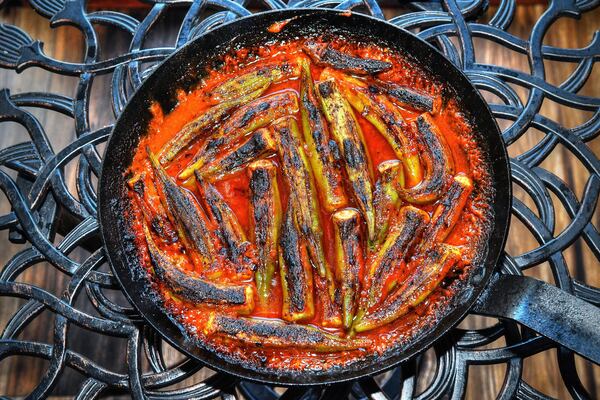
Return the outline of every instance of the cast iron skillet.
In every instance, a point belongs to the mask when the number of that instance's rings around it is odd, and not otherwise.
[[[102,236],[112,268],[127,296],[152,326],[170,343],[214,368],[250,380],[279,385],[309,385],[334,383],[360,378],[390,368],[427,348],[461,320],[469,310],[485,314],[515,319],[596,362],[600,362],[600,336],[594,333],[600,323],[599,309],[546,284],[520,276],[502,276],[493,273],[504,246],[510,218],[511,188],[508,157],[498,128],[485,102],[463,74],[433,47],[409,33],[390,24],[364,15],[344,13],[331,10],[297,9],[263,13],[240,19],[220,27],[186,45],[166,60],[144,83],[132,98],[116,123],[105,154],[99,189],[99,210]],[[203,70],[227,49],[257,45],[273,39],[325,34],[341,34],[348,40],[358,40],[398,50],[415,61],[436,80],[452,89],[479,137],[480,145],[488,155],[495,194],[492,203],[494,213],[492,231],[488,244],[487,253],[473,271],[436,325],[421,332],[408,344],[382,355],[369,357],[351,366],[318,372],[267,371],[251,369],[207,350],[186,336],[181,327],[166,314],[157,295],[153,290],[145,270],[138,260],[132,241],[132,232],[124,215],[128,205],[124,175],[131,162],[139,140],[145,133],[151,117],[149,110],[150,103],[157,100],[166,111],[172,109],[176,100],[176,90],[189,88],[197,82]],[[267,29],[272,23],[293,18],[280,33],[270,33]]]

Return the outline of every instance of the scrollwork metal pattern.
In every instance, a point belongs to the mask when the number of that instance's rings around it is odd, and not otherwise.
[[[62,373],[70,367],[87,377],[77,392],[77,399],[91,399],[119,390],[126,390],[135,398],[167,399],[226,398],[275,399],[281,397],[272,388],[238,381],[221,373],[182,389],[164,389],[200,371],[202,364],[189,358],[174,366],[165,365],[159,337],[132,308],[119,305],[110,300],[104,291],[118,288],[113,275],[98,268],[106,262],[103,250],[97,243],[86,260],[79,262],[69,256],[80,245],[89,249],[91,239],[97,237],[95,177],[99,174],[102,159],[95,146],[106,141],[111,126],[91,131],[88,109],[93,77],[100,75],[112,76],[111,100],[114,117],[120,113],[132,93],[152,68],[142,68],[141,63],[159,62],[182,44],[225,22],[250,14],[243,0],[153,0],[143,21],[116,11],[87,11],[83,0],[30,0],[31,6],[54,26],[68,24],[82,31],[85,39],[85,57],[81,63],[62,62],[45,55],[43,45],[16,26],[0,24],[0,66],[19,72],[34,67],[80,79],[73,98],[51,93],[12,93],[0,90],[0,122],[13,120],[29,132],[29,140],[0,150],[0,187],[13,209],[0,217],[0,229],[9,230],[11,241],[28,243],[0,271],[0,295],[27,299],[3,328],[0,340],[0,360],[15,354],[49,360],[46,372],[28,398],[40,398],[49,394]],[[445,0],[441,2],[408,2],[412,11],[389,20],[392,24],[417,32],[420,37],[437,45],[481,90],[495,94],[500,101],[490,104],[495,117],[512,122],[502,135],[509,146],[533,127],[546,134],[535,146],[512,159],[513,180],[533,199],[536,210],[515,198],[513,213],[531,232],[540,245],[524,254],[503,257],[503,272],[515,274],[547,260],[559,288],[600,306],[600,289],[571,278],[562,251],[581,237],[600,261],[600,235],[591,220],[600,192],[600,163],[586,143],[600,133],[600,99],[578,95],[600,57],[600,34],[596,33],[587,47],[576,49],[543,45],[545,33],[559,17],[580,15],[600,4],[599,0],[552,0],[526,41],[507,32],[515,13],[515,0],[503,0],[487,24],[477,22],[477,18],[488,5],[485,0]],[[557,347],[554,343],[510,322],[499,322],[494,326],[478,330],[456,329],[434,346],[437,362],[434,377],[418,399],[464,396],[469,365],[507,363],[506,376],[498,398],[547,398],[521,380],[524,358]],[[366,398],[415,398],[419,357],[390,372],[385,380],[368,379],[329,389],[288,389],[281,398],[291,399]],[[97,334],[127,338],[126,373],[113,372],[69,348],[66,338],[71,323]],[[566,183],[540,165],[560,143],[590,172],[586,187],[580,200]],[[473,44],[473,37],[485,38],[529,58],[531,70],[527,72],[477,62]],[[188,7],[173,48],[144,48],[143,41],[159,17],[174,5]],[[54,151],[40,121],[27,108],[44,108],[71,118],[76,139],[58,152]],[[289,0],[262,0],[262,10],[292,7],[330,7],[361,10],[378,18],[385,18],[377,0]],[[44,261],[70,277],[69,285],[61,295],[16,280],[29,268]],[[98,55],[99,45],[94,25],[108,25],[130,35],[129,52],[100,62]],[[575,109],[594,112],[588,121],[569,130],[539,113],[544,98]],[[18,340],[19,333],[45,309],[55,314],[52,344]],[[573,353],[558,347],[559,366],[566,386],[574,398],[589,398],[575,371]],[[558,86],[545,81],[544,59],[578,64],[573,73]],[[572,220],[567,227],[555,235],[555,209],[549,193],[556,196]],[[78,165],[76,194],[67,188],[62,167],[75,159]],[[97,312],[95,316],[82,311],[72,301],[83,291]],[[54,236],[66,215],[73,223],[57,244]],[[502,336],[507,344],[501,348],[482,349]],[[528,89],[528,98],[522,102],[512,85]],[[142,372],[140,358],[145,357],[151,371]],[[17,179],[10,176],[9,170],[17,172]],[[458,47],[450,38],[458,39]]]

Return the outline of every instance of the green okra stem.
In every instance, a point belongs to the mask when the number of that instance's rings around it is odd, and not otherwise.
[[[350,105],[343,97],[333,79],[318,83],[318,91],[323,112],[331,125],[332,133],[341,150],[347,174],[354,192],[355,198],[366,222],[369,240],[373,241],[375,237],[375,219],[373,205],[373,197],[370,173],[370,164],[368,160],[362,132]]]
[[[355,209],[347,208],[333,213],[334,241],[336,257],[336,277],[340,284],[343,320],[343,325],[346,329],[350,328],[357,308],[364,262],[361,248],[360,233],[360,213]]]
[[[221,157],[207,163],[198,172],[204,177],[212,181],[219,180],[237,172],[249,163],[271,152],[276,151],[277,145],[270,130],[266,128],[261,128],[251,134],[247,140]]]
[[[390,62],[358,57],[347,54],[332,48],[327,44],[308,41],[303,45],[303,49],[317,65],[330,67],[347,72],[359,75],[372,75],[389,70],[393,67]]]
[[[177,227],[178,233],[187,250],[191,252],[191,255],[195,265],[202,269],[209,267],[214,261],[215,250],[213,244],[211,235],[206,225],[207,217],[204,212],[197,203],[193,195],[185,189],[180,188],[162,167],[154,154],[147,150],[154,172],[157,185],[162,193],[161,199],[172,223]]]
[[[452,156],[443,136],[435,124],[430,114],[423,114],[417,118],[416,124],[419,132],[418,139],[424,151],[421,153],[421,157],[424,162],[426,171],[425,175],[422,181],[417,185],[408,189],[398,189],[401,198],[408,202],[416,204],[423,204],[430,203],[438,199],[443,193],[443,189],[446,183],[453,174],[453,161]]]
[[[277,348],[305,348],[317,352],[336,352],[357,349],[366,347],[370,344],[370,340],[361,338],[349,339],[339,337],[312,326],[286,323],[281,321],[250,318],[240,318],[214,313],[209,318],[204,330],[205,334],[219,334],[233,337],[246,344]]]
[[[339,150],[335,141],[331,140],[327,122],[320,110],[310,69],[310,62],[306,59],[301,59],[300,92],[300,108],[302,117],[304,138],[307,145],[309,158],[314,174],[315,182],[321,196],[323,206],[328,212],[332,212],[347,205],[348,201],[342,183],[342,177],[340,169],[340,160],[336,159]]]
[[[279,259],[280,275],[282,286],[283,303],[282,318],[287,321],[297,321],[309,319],[314,316],[314,305],[312,268],[306,252],[306,247],[302,245],[300,233],[295,222],[295,217],[296,213],[292,202],[288,202],[287,208],[281,228],[279,244]]]
[[[246,104],[237,109],[221,127],[202,144],[194,159],[191,164],[182,171],[179,176],[180,179],[186,179],[193,175],[194,171],[200,168],[223,149],[227,147],[248,133],[263,127],[280,118],[287,115],[293,115],[298,109],[298,99],[297,94],[293,91],[288,90],[262,97]]]
[[[395,222],[385,240],[367,268],[367,273],[364,282],[367,289],[367,295],[361,300],[361,313],[363,314],[383,299],[391,287],[400,279],[398,270],[412,246],[415,245],[428,225],[429,221],[429,216],[426,212],[411,206],[406,206],[401,208],[398,217]],[[391,279],[396,282],[390,282]]]
[[[183,271],[156,245],[146,224],[144,224],[144,231],[153,268],[157,278],[164,282],[173,293],[181,298],[194,303],[204,303],[220,305],[237,306],[236,311],[243,313],[250,313],[254,307],[254,288],[250,285],[224,285],[204,280]]]
[[[320,276],[325,277],[330,274],[330,270],[326,262],[322,242],[322,230],[319,213],[319,205],[309,161],[302,145],[300,133],[297,123],[293,118],[284,118],[272,125],[274,135],[278,140],[278,150],[283,174],[290,188],[290,197],[292,201],[296,220],[302,236],[302,241],[306,243],[310,258]]]
[[[366,314],[361,319],[356,321],[353,327],[355,332],[362,332],[371,330],[382,326],[394,321],[407,313],[422,302],[441,283],[448,273],[460,260],[460,250],[456,247],[441,243],[434,246],[424,257],[419,260],[418,266],[399,288],[374,311]]]
[[[269,296],[271,285],[277,262],[278,245],[282,220],[282,209],[280,199],[280,194],[277,181],[277,166],[271,160],[259,160],[251,163],[248,167],[250,194],[250,220],[253,227],[253,235],[252,240],[257,249],[258,263],[255,277],[258,293],[262,300],[266,300]]]

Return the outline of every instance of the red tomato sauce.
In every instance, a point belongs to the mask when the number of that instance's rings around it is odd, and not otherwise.
[[[202,345],[228,356],[262,368],[301,370],[309,369],[320,370],[351,363],[373,353],[382,353],[409,341],[420,331],[434,325],[459,286],[459,282],[469,273],[470,264],[483,250],[488,233],[491,210],[489,206],[491,189],[486,158],[478,145],[472,130],[454,99],[449,99],[444,108],[440,107],[442,87],[400,54],[370,45],[349,44],[339,40],[332,43],[333,47],[357,56],[392,62],[392,69],[378,75],[380,80],[404,85],[435,98],[434,120],[443,134],[454,162],[454,173],[465,172],[473,181],[474,189],[455,227],[444,242],[461,247],[464,259],[463,268],[441,284],[422,302],[401,318],[380,328],[362,333],[356,336],[372,339],[372,346],[355,350],[326,353],[291,347],[282,349],[248,345],[231,338],[217,335],[204,335],[203,330],[209,312],[215,310],[236,316],[235,309],[204,304],[194,304],[173,295],[162,282],[154,277],[141,222],[144,217],[137,207],[132,207],[135,218],[131,218],[141,259],[148,271],[168,310]],[[144,200],[153,211],[160,214],[165,212],[153,183],[152,168],[147,156],[146,147],[156,153],[188,123],[215,104],[210,97],[211,90],[220,84],[262,64],[292,62],[298,57],[306,57],[300,48],[300,40],[274,43],[252,50],[243,49],[225,56],[219,69],[210,70],[194,90],[179,93],[177,106],[172,110],[162,110],[158,104],[152,106],[153,117],[146,136],[142,138],[130,169],[131,176],[141,176],[145,184]],[[245,169],[214,184],[233,211],[247,234],[251,231],[249,179]],[[394,151],[382,135],[361,114],[355,113],[363,133],[373,172],[373,184],[378,177],[376,166],[381,162],[396,158]],[[279,275],[276,269],[268,302],[256,301],[256,306],[249,316],[280,319],[282,315],[282,290]],[[167,171],[174,179],[190,163],[206,136],[200,136],[172,161],[165,166]],[[335,262],[334,237],[331,214],[321,209],[321,219],[325,256],[330,266]],[[293,78],[271,85],[264,95],[285,90],[299,91],[299,79]],[[173,256],[186,254],[179,241],[171,244],[161,242],[161,248]],[[420,114],[412,109],[399,106],[401,114],[410,125]],[[314,318],[301,323],[321,326],[321,304],[315,295],[316,310]],[[278,180],[282,198],[281,204],[286,204],[289,187],[279,173]],[[192,179],[176,183],[189,190],[202,202]],[[313,79],[317,80],[322,69],[313,63],[311,67]],[[438,202],[417,207],[431,214]],[[329,332],[344,336],[344,330],[333,328],[323,328]],[[183,268],[199,273],[191,262],[183,263]],[[420,267],[409,260],[406,265],[409,270]],[[296,119],[300,125],[302,120],[297,112]],[[272,154],[273,161],[279,163],[277,156]],[[132,203],[136,205],[136,199],[132,196]],[[366,263],[372,258],[372,254],[367,257]]]

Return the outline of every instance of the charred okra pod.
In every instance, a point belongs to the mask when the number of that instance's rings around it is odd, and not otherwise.
[[[250,244],[247,240],[246,236],[236,216],[217,189],[211,184],[207,182],[196,172],[196,181],[198,189],[205,203],[210,214],[217,225],[216,233],[226,250],[228,259],[235,263],[241,263],[245,265],[253,263],[250,251]]]
[[[395,83],[379,81],[377,83],[377,87],[402,104],[419,111],[426,112],[433,112],[433,98],[429,95],[417,92],[407,87]]]
[[[443,200],[439,203],[434,211],[430,227],[424,233],[422,242],[419,247],[419,251],[424,251],[428,248],[437,243],[443,242],[454,227],[473,189],[473,185],[471,179],[465,174],[461,172],[454,177]]]
[[[316,296],[316,300],[319,304],[320,314],[320,322],[323,327],[336,328],[342,328],[341,300],[339,290],[336,289],[333,277],[321,277],[318,275],[314,275],[314,283]]]
[[[263,300],[268,299],[272,278],[277,264],[277,249],[282,216],[282,210],[280,200],[280,195],[277,180],[277,166],[270,160],[259,160],[250,164],[248,168],[250,195],[250,220],[253,227],[253,242],[257,248],[258,262],[255,278],[259,296]]]
[[[323,206],[329,213],[347,206],[347,200],[342,183],[342,179],[339,165],[341,164],[338,158],[339,150],[335,141],[331,140],[328,125],[320,110],[308,60],[302,58],[301,62],[300,89],[300,108],[302,117],[304,138],[307,145],[310,162],[314,173],[315,182],[321,196]]]
[[[238,98],[247,94],[267,87],[273,83],[280,81],[293,76],[298,76],[298,68],[295,64],[283,63],[284,64],[263,65],[258,68],[243,74],[227,81],[214,88],[211,92],[211,98],[215,101],[229,101]]]
[[[360,290],[360,284],[363,273],[363,255],[361,250],[360,235],[360,213],[356,210],[351,208],[347,208],[333,213],[333,221],[335,237],[334,241],[336,256],[336,278],[340,282],[343,319],[343,324],[346,329],[350,328],[358,305],[358,301]]]
[[[396,187],[396,182],[404,187],[404,179],[402,163],[398,160],[387,160],[377,166],[380,176],[375,186],[374,197],[375,219],[376,239],[374,244],[379,245],[385,240],[388,230],[390,219],[399,205],[400,201]]]
[[[261,128],[255,132],[244,142],[232,151],[217,159],[209,162],[202,167],[199,172],[202,176],[212,181],[221,179],[238,171],[249,163],[272,151],[276,151],[277,145],[272,133],[266,128]]]
[[[442,194],[442,190],[445,184],[451,176],[453,172],[453,159],[443,136],[436,126],[430,114],[424,114],[418,117],[416,124],[419,132],[418,139],[424,150],[421,154],[426,167],[426,173],[422,181],[417,185],[408,189],[398,188],[400,197],[408,202],[416,204],[424,204],[432,202],[439,198]]]
[[[273,125],[274,136],[278,138],[278,150],[282,165],[282,169],[290,188],[290,196],[295,214],[295,218],[302,236],[302,241],[306,243],[310,258],[317,269],[320,276],[325,277],[330,273],[325,259],[322,241],[322,228],[320,223],[319,208],[317,195],[314,187],[310,164],[302,146],[300,133],[296,121],[292,118],[284,118]]]
[[[358,75],[373,75],[388,70],[392,68],[392,64],[389,62],[353,56],[334,49],[327,44],[308,41],[304,44],[303,49],[317,65],[330,67]]]
[[[357,320],[353,328],[355,332],[362,332],[374,329],[387,324],[399,318],[421,303],[443,280],[447,274],[460,260],[460,250],[456,247],[444,244],[438,244],[420,260],[418,266],[400,287],[373,312],[366,314],[362,319]]]
[[[178,241],[178,234],[174,227],[169,220],[165,210],[160,202],[158,202],[158,207],[154,206],[151,201],[148,201],[148,198],[157,198],[157,194],[148,194],[146,186],[143,179],[144,177],[144,173],[133,180],[128,181],[128,184],[133,193],[139,207],[146,222],[150,224],[152,231],[158,235],[161,239],[167,243],[174,243]],[[153,185],[154,190],[156,190],[155,186]]]
[[[341,94],[333,80],[327,80],[318,84],[318,90],[322,108],[327,119],[331,125],[333,135],[340,148],[345,163],[345,167],[359,207],[364,216],[367,226],[369,240],[373,241],[375,237],[375,219],[373,207],[373,194],[369,168],[370,164],[367,157],[362,131],[354,115],[351,107]]]
[[[370,345],[369,339],[345,339],[328,333],[315,327],[305,325],[291,324],[279,321],[248,318],[237,318],[215,313],[210,316],[203,332],[208,335],[215,334],[227,335],[249,345],[254,345],[258,343],[262,346],[280,348],[305,348],[317,352],[333,352],[357,349]]]
[[[161,199],[166,209],[173,224],[177,227],[178,233],[185,246],[191,253],[195,265],[202,269],[206,268],[213,263],[215,254],[211,235],[206,225],[207,218],[204,212],[199,206],[191,193],[184,189],[180,188],[162,167],[154,154],[147,150],[154,172],[155,177],[163,195]]]
[[[292,91],[285,91],[265,96],[246,104],[237,109],[221,127],[220,129],[211,136],[207,138],[200,148],[196,156],[192,162],[187,168],[183,170],[179,176],[180,179],[186,179],[193,175],[194,170],[201,168],[204,164],[222,150],[248,133],[265,126],[275,120],[284,116],[294,114],[298,109],[298,99],[296,93]]]
[[[254,307],[254,288],[250,285],[223,285],[207,281],[191,275],[183,271],[175,264],[171,260],[155,243],[146,224],[144,224],[144,231],[146,238],[150,257],[155,274],[161,281],[165,283],[174,294],[188,301],[195,303],[205,303],[233,306],[237,306],[236,311],[247,314],[251,312]]]
[[[366,277],[364,281],[367,289],[367,295],[361,302],[361,314],[363,314],[385,297],[390,290],[396,285],[400,277],[398,276],[399,270],[409,250],[417,241],[427,226],[429,221],[429,216],[426,212],[411,206],[405,206],[400,211],[397,221],[392,227],[386,239],[376,254],[370,265],[368,267]]]
[[[209,108],[196,118],[184,126],[161,150],[159,154],[160,161],[163,165],[176,157],[178,153],[188,146],[191,142],[198,138],[204,129],[217,122],[221,119],[232,109],[239,106],[256,99],[268,88],[268,83],[262,87],[258,87],[257,89],[238,98],[234,98],[223,102]]]
[[[390,145],[398,158],[402,161],[406,170],[406,179],[408,187],[416,185],[422,180],[422,171],[417,148],[405,133],[408,126],[397,107],[375,86],[364,81],[326,68],[320,78],[325,79],[332,78],[336,80],[343,95],[354,108],[378,130]]]
[[[178,239],[178,235],[176,231],[172,227],[167,218],[163,216],[156,214],[153,217],[145,213],[147,217],[151,217],[150,221],[150,225],[153,231],[163,240],[168,243],[175,243]]]
[[[309,319],[314,316],[313,279],[311,266],[307,255],[305,246],[302,245],[299,231],[294,220],[297,213],[293,208],[296,203],[288,202],[287,208],[281,228],[279,247],[279,262],[282,287],[283,302],[282,319],[289,321],[297,321]]]

